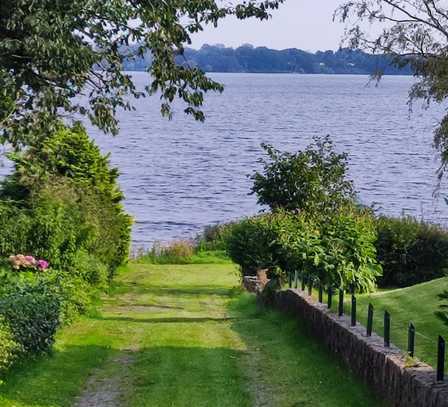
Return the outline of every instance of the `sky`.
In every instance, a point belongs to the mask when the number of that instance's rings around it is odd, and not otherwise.
[[[249,20],[241,21],[231,18],[224,19],[217,28],[209,27],[204,32],[197,34],[193,37],[193,48],[199,48],[204,44],[222,44],[233,47],[237,47],[245,43],[249,43],[255,46],[266,46],[274,49],[297,48],[311,51],[332,49],[336,50],[339,46],[344,29],[344,25],[333,21],[333,12],[343,0],[286,0],[279,10],[272,12],[272,19],[268,21]]]

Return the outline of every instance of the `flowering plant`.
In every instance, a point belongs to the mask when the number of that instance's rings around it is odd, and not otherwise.
[[[26,255],[19,254],[17,255],[13,255],[9,257],[9,261],[11,265],[14,270],[30,270],[28,269],[43,271],[48,269],[49,265],[48,261],[41,259],[38,260],[34,257],[30,255],[24,256]]]

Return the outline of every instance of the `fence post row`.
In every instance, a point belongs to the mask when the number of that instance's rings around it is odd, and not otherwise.
[[[366,334],[369,338],[372,334],[373,326],[373,317],[374,309],[373,305],[369,303],[368,310],[367,323]]]
[[[356,316],[357,312],[356,307],[356,298],[355,294],[352,294],[351,305],[351,326],[356,326]]]
[[[388,311],[385,311],[384,314],[384,346],[386,347],[390,347],[390,315]]]
[[[308,286],[308,295],[310,296],[312,295],[313,281],[313,280],[310,275],[309,277]]]
[[[446,347],[445,339],[441,336],[438,337],[437,362],[437,372],[436,370],[437,381],[441,382],[444,381],[445,369]],[[304,292],[308,281],[308,295],[312,296],[313,282],[312,277],[301,273],[301,278],[299,278],[299,272],[296,270],[293,277],[292,272],[288,273],[289,287],[292,288],[293,280],[296,290],[299,285],[299,280],[301,281],[301,290]],[[410,357],[414,357],[415,353],[415,341],[416,329],[412,321],[408,327],[408,346],[407,352]],[[384,347],[390,347],[391,317],[389,311],[384,311]],[[368,337],[372,336],[373,329],[374,307],[370,302],[368,308],[366,335]],[[352,289],[351,306],[351,326],[356,326],[357,314],[357,299]],[[339,292],[338,313],[339,317],[344,316],[344,290],[341,286]],[[328,309],[332,309],[333,288],[329,285],[327,303]],[[323,294],[324,288],[321,282],[319,282],[319,303],[323,303]]]
[[[438,342],[437,366],[437,381],[442,381],[444,380],[445,360],[445,341],[443,337],[439,335]]]
[[[409,323],[408,332],[408,353],[410,357],[414,357],[415,351],[415,331],[416,333],[415,327],[412,323]]]
[[[327,303],[328,309],[331,309],[332,305],[332,302],[333,290],[332,286],[329,286],[328,289],[328,294]]]
[[[339,317],[343,316],[344,312],[344,289],[340,287],[339,292],[338,310],[338,315]]]

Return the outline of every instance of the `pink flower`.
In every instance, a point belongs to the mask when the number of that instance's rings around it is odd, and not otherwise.
[[[37,266],[40,270],[44,270],[48,269],[49,265],[49,263],[45,260],[41,259],[37,261]]]
[[[28,256],[30,255],[26,256],[25,255],[23,265],[30,268],[34,267],[38,264],[37,263],[36,259],[32,256]]]
[[[19,255],[9,257],[9,261],[13,269],[18,270],[22,269],[26,270],[33,269],[35,270],[38,269],[42,271],[48,269],[49,264],[46,260],[40,259],[39,261],[34,257],[30,255],[26,256],[21,254],[17,254]]]

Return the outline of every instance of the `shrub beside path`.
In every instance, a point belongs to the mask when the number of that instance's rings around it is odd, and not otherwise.
[[[6,407],[122,407],[211,406],[215,407],[350,406],[376,406],[380,405],[370,392],[335,359],[304,333],[297,323],[272,312],[258,310],[253,297],[239,290],[239,278],[234,265],[164,265],[131,264],[119,274],[114,287],[96,312],[61,331],[52,356],[44,356],[13,371],[7,381],[0,386],[0,405]]]

